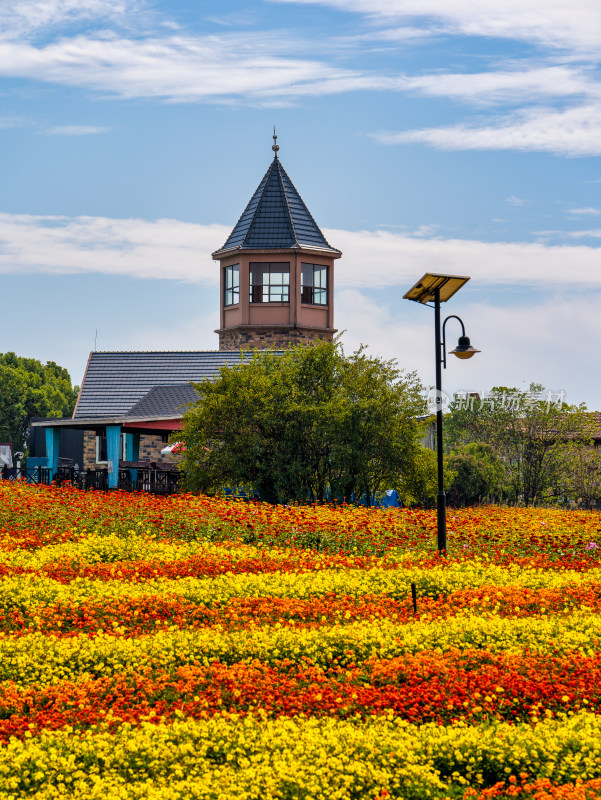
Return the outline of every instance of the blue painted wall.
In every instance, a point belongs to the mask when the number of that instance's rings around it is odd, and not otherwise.
[[[58,462],[60,446],[60,439],[61,429],[58,427],[47,427],[45,430],[46,450],[47,464],[51,471],[50,476],[50,481],[54,480],[58,466]]]
[[[108,485],[109,489],[117,488],[118,484],[119,464],[122,452],[121,449],[121,426],[117,425],[106,425],[107,453]]]

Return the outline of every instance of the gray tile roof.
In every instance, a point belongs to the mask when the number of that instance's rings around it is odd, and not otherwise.
[[[238,364],[241,359],[240,351],[183,351],[165,352],[156,351],[152,352],[91,352],[73,418],[112,417],[126,414],[156,386],[172,387],[177,384],[186,384],[217,376],[221,367]],[[245,360],[250,358],[251,354],[243,354]]]
[[[223,247],[213,253],[214,257],[234,249],[268,249],[317,248],[339,256],[341,252],[330,246],[308,210],[277,157],[275,157],[270,166],[235,227]]]
[[[154,386],[141,400],[134,404],[127,414],[128,417],[143,418],[180,417],[188,404],[197,401],[198,395],[190,383],[165,386]]]

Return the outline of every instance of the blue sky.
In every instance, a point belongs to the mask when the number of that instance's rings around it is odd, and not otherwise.
[[[526,387],[532,380],[601,411],[598,353],[601,342],[601,6],[597,0],[277,0],[266,2],[146,2],[142,0],[0,0],[0,265],[4,321],[1,350],[61,363],[78,383],[96,339],[98,349],[217,349],[218,269],[209,254],[223,243],[270,163],[273,125],[277,125],[282,163],[332,245],[344,250],[336,273],[336,324],[348,349],[365,342],[375,354],[398,358],[400,366],[417,370],[427,385],[434,379],[432,312],[401,297],[426,270],[465,274],[473,278],[445,309],[461,316],[480,355],[468,362],[451,362],[443,379],[448,390],[485,391],[495,385]]]

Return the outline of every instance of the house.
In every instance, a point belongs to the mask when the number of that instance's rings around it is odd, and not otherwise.
[[[62,430],[79,431],[83,439],[83,468],[97,472],[108,488],[139,486],[139,470],[173,467],[173,457],[160,453],[171,434],[181,428],[185,407],[197,397],[190,383],[218,376],[220,369],[244,362],[255,347],[282,349],[294,344],[334,338],[334,262],[342,253],[329,245],[280,162],[276,136],[274,132],[274,156],[267,171],[224,245],[212,254],[220,269],[219,350],[213,351],[90,352],[75,410],[71,418],[32,421],[32,429],[43,428],[45,444],[45,479],[51,481],[58,476]],[[147,475],[141,484],[148,485]]]

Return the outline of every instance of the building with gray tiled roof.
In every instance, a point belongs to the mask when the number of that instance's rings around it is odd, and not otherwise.
[[[198,394],[191,383],[155,386],[150,390],[128,411],[127,416],[133,418],[148,417],[152,416],[158,418],[179,414],[183,414],[189,405],[195,403],[198,399]]]
[[[190,383],[217,377],[222,368],[240,363],[241,359],[248,358],[239,351],[140,351],[96,352],[90,354],[72,419],[99,417],[131,416],[136,411],[136,416],[147,417],[153,414],[150,403],[141,404],[154,388],[183,386],[182,393],[191,390]],[[172,411],[164,401],[159,416],[169,416]],[[173,392],[159,395],[163,401],[178,394]]]

